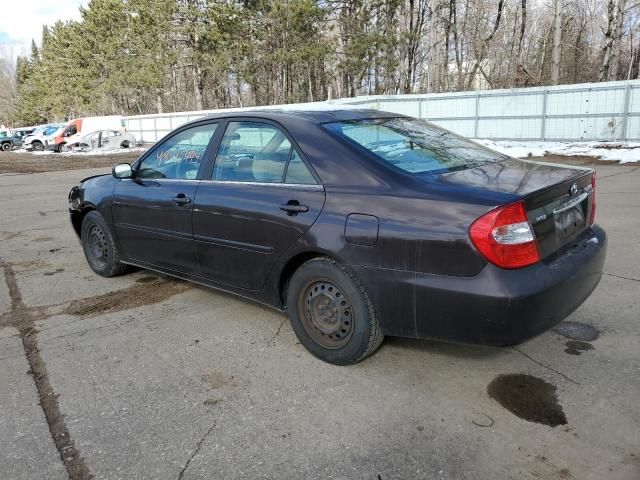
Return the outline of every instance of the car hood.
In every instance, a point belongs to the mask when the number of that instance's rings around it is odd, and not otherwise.
[[[551,185],[561,183],[588,170],[584,168],[560,165],[556,165],[509,158],[502,161],[475,166],[464,170],[455,171],[432,175],[426,175],[422,178],[428,182],[443,185],[471,188],[520,196],[525,196],[535,191],[543,189]]]

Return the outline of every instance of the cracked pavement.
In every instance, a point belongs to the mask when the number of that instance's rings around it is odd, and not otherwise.
[[[640,168],[598,165],[598,220],[611,236],[605,275],[592,297],[567,320],[595,326],[600,332],[591,349],[568,355],[565,337],[550,331],[516,348],[487,348],[388,338],[377,353],[357,366],[339,367],[324,364],[306,352],[281,314],[235,297],[140,270],[116,279],[99,278],[89,270],[66,215],[66,193],[79,179],[108,169],[0,175],[0,358],[0,479],[171,479],[232,478],[485,479],[490,478],[620,480],[640,479],[640,226]],[[552,427],[520,419],[487,394],[487,387],[499,374],[530,373],[554,386],[568,424]]]

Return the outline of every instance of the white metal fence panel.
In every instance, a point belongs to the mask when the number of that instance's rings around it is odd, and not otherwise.
[[[265,108],[313,108],[317,105],[351,105],[423,118],[465,136],[498,140],[555,140],[564,141],[613,140],[640,140],[640,80],[502,90],[433,94],[366,96],[333,100],[312,104],[260,107]],[[209,114],[233,110],[250,110],[254,108],[172,113],[125,117],[126,128],[141,142],[154,142],[182,124]]]

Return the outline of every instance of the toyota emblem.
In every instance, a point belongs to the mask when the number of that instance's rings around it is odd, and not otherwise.
[[[575,183],[573,184],[572,184],[569,191],[571,196],[575,196],[576,195],[578,191],[578,187],[576,183]]]

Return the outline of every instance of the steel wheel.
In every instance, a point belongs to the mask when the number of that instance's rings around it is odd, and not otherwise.
[[[8,143],[3,143],[1,147],[3,151],[8,151],[10,150],[12,145],[11,144],[7,142]]]
[[[101,269],[105,268],[109,258],[109,246],[107,238],[104,232],[99,225],[94,224],[90,228],[88,234],[89,234],[88,241],[88,249],[89,257],[95,268]]]
[[[301,291],[299,299],[299,310],[303,326],[308,335],[321,346],[328,349],[337,349],[348,343],[352,335],[354,323],[353,310],[350,300],[335,284],[326,279],[310,280]]]

